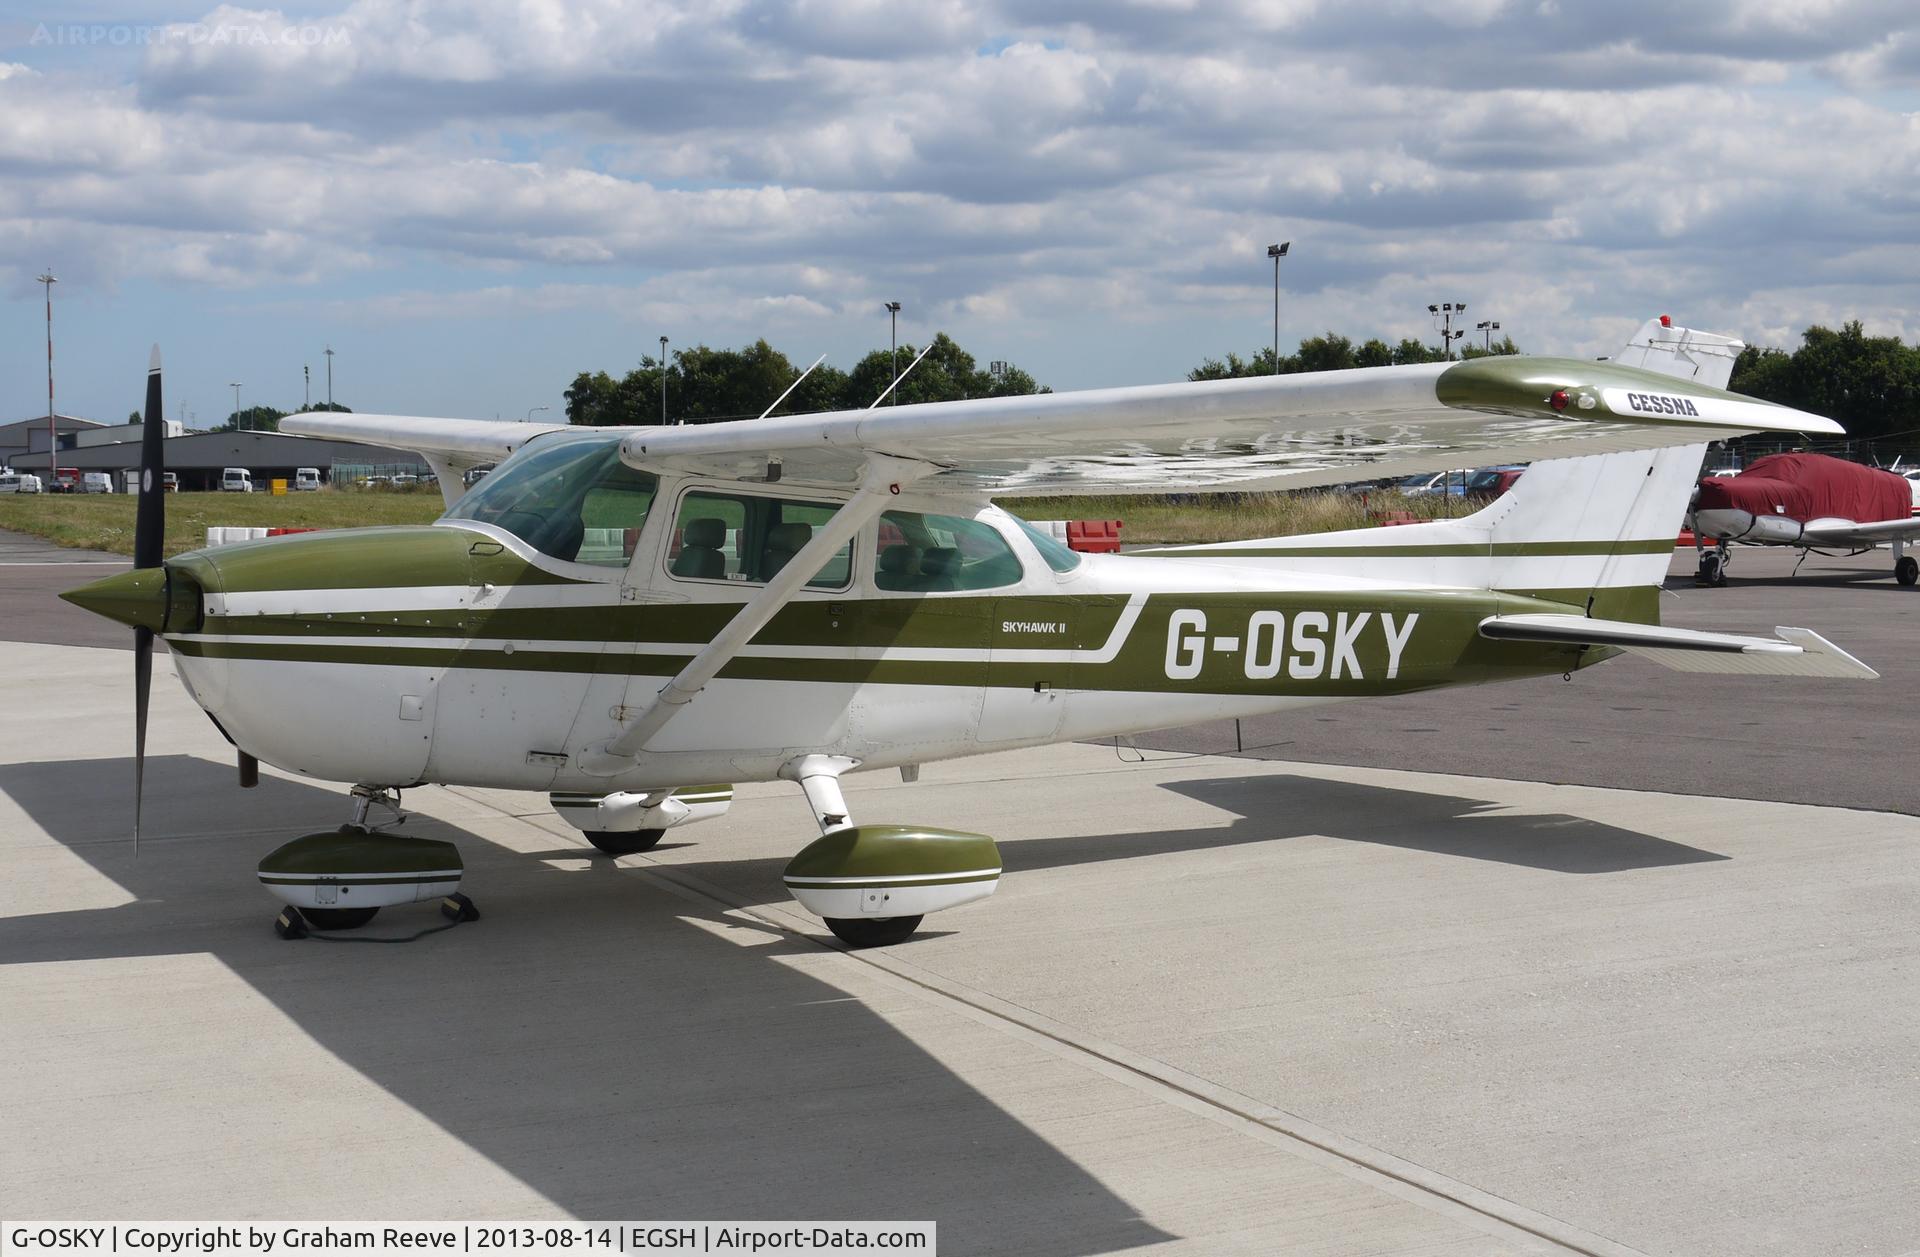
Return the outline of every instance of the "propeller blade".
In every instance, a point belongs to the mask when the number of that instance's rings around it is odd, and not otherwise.
[[[155,635],[152,630],[138,626],[135,630],[135,753],[134,761],[135,783],[134,846],[136,857],[139,853],[144,777],[144,764],[152,667],[152,647]]]
[[[148,374],[134,540],[134,569],[162,567],[164,548],[164,421],[161,356],[157,343],[152,350]],[[154,630],[146,627],[135,627],[135,755],[134,844],[136,857],[139,850],[144,782],[144,763],[151,683]]]
[[[161,566],[164,548],[164,447],[165,429],[163,413],[161,360],[159,347],[154,345],[150,359],[143,429],[139,489],[136,510],[133,566],[137,569]]]

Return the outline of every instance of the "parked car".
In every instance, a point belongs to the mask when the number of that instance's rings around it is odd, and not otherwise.
[[[319,491],[322,487],[322,481],[321,474],[318,468],[308,467],[301,467],[295,469],[295,478],[292,488],[296,491]]]
[[[81,477],[79,492],[91,494],[111,494],[114,490],[112,477],[110,473],[95,471],[87,471]]]
[[[64,467],[56,467],[50,489],[54,493],[72,493],[80,491],[80,472],[78,468]]]
[[[178,475],[173,472],[164,472],[162,476],[163,492],[178,493],[180,486]]]
[[[0,474],[0,494],[19,493],[39,493],[43,491],[42,481],[37,475],[7,471]]]
[[[223,468],[220,489],[224,492],[238,492],[249,493],[253,492],[253,483],[250,473],[246,468]]]
[[[1396,487],[1403,495],[1409,497],[1440,496],[1444,495],[1459,496],[1465,493],[1467,482],[1474,473],[1474,469],[1454,469],[1450,471],[1417,474],[1400,480]]]
[[[1525,470],[1525,466],[1499,466],[1478,470],[1467,480],[1466,493],[1470,496],[1490,501],[1503,495],[1511,489]]]

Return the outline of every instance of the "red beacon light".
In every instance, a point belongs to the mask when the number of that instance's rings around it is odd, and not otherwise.
[[[1562,412],[1567,408],[1571,400],[1569,392],[1565,389],[1556,389],[1546,399],[1548,405],[1556,412]]]
[[[1663,314],[1659,318],[1659,324],[1664,329],[1670,329],[1672,325],[1671,315]]]

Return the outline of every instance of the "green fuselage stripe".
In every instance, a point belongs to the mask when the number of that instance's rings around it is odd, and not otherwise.
[[[1173,558],[1410,558],[1455,557],[1571,557],[1644,555],[1669,553],[1676,547],[1673,538],[1625,541],[1462,543],[1434,544],[1335,546],[1326,545],[1219,547],[1144,550],[1136,553]]]

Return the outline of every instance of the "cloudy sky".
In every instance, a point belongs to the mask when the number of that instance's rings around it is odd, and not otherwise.
[[[1738,0],[1708,7],[1657,0],[1327,0],[1038,0],[730,0],[687,6],[605,0],[363,0],[270,10],[117,0],[110,17],[74,0],[0,3],[0,419],[45,408],[40,271],[53,268],[60,409],[115,420],[138,403],[148,343],[164,345],[171,399],[208,424],[243,403],[299,404],[302,368],[335,347],[336,398],[361,410],[491,417],[551,405],[578,369],[626,369],[658,341],[733,345],[762,335],[803,361],[822,351],[843,366],[887,338],[885,300],[901,301],[903,340],[945,329],[982,358],[1011,358],[1059,389],[1177,379],[1202,356],[1263,346],[1271,336],[1270,241],[1292,240],[1282,277],[1282,341],[1324,331],[1433,338],[1428,303],[1459,300],[1536,352],[1607,353],[1650,314],[1785,345],[1809,322],[1862,318],[1871,330],[1920,340],[1920,11],[1910,0]]]

